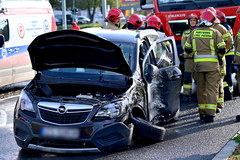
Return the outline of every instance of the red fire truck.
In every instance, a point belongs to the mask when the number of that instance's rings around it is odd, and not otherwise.
[[[190,27],[187,24],[187,19],[190,14],[193,13],[200,15],[203,10],[208,7],[213,7],[217,10],[223,11],[226,15],[228,21],[232,28],[233,28],[233,32],[234,36],[238,33],[237,32],[240,27],[240,0],[140,0],[140,5],[142,9],[153,9],[155,14],[160,18],[163,24],[162,27],[167,36],[174,36],[177,43],[179,52],[182,52],[180,44],[181,36],[184,30],[185,30]]]

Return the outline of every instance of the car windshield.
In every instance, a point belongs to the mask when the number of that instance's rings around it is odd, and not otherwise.
[[[113,80],[116,79],[119,81],[124,80],[126,76],[118,73],[104,70],[99,69],[85,68],[55,68],[53,69],[46,70],[41,72],[43,76],[54,77],[59,77],[67,79],[75,79],[93,81],[101,81],[108,82],[113,81],[110,83],[117,83]],[[134,68],[135,62],[132,55],[134,55],[133,52],[135,50],[134,48],[134,44],[128,43],[117,42],[113,42],[121,48],[124,54],[124,56],[131,69]]]

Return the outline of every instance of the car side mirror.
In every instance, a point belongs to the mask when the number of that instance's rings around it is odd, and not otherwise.
[[[5,40],[4,36],[0,34],[0,48],[2,48],[4,46]]]

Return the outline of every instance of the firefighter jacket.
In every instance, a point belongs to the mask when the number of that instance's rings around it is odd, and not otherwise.
[[[103,28],[107,29],[119,29],[119,28],[116,24],[109,21],[106,27]]]
[[[227,52],[232,48],[233,44],[233,38],[231,34],[224,26],[219,23],[215,23],[213,26],[213,28],[217,30],[222,34],[222,39],[223,37],[225,44],[226,42],[226,52]]]
[[[238,32],[238,33],[235,39],[235,49],[236,47],[235,51],[234,62],[236,64],[240,64],[240,28]]]
[[[181,44],[182,48],[184,48],[185,42],[186,42],[188,37],[193,29],[188,29],[184,31],[182,35]],[[192,52],[191,54],[187,54],[185,51],[183,54],[184,58],[193,58]]]
[[[224,56],[217,53],[218,49],[225,49],[226,45],[224,41],[220,32],[212,27],[200,26],[191,32],[185,44],[185,49],[192,49],[194,54],[194,71],[197,72],[206,72],[220,70],[218,58]]]

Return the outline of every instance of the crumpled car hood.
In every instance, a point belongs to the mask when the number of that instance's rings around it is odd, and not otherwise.
[[[109,41],[100,37],[86,32],[73,30],[62,30],[60,31],[50,32],[39,36],[35,38],[28,48],[33,70],[39,71],[56,68],[65,68],[67,67],[72,68],[74,67],[102,69],[119,73],[129,76],[133,75],[132,74],[131,70],[122,52],[121,48]]]

